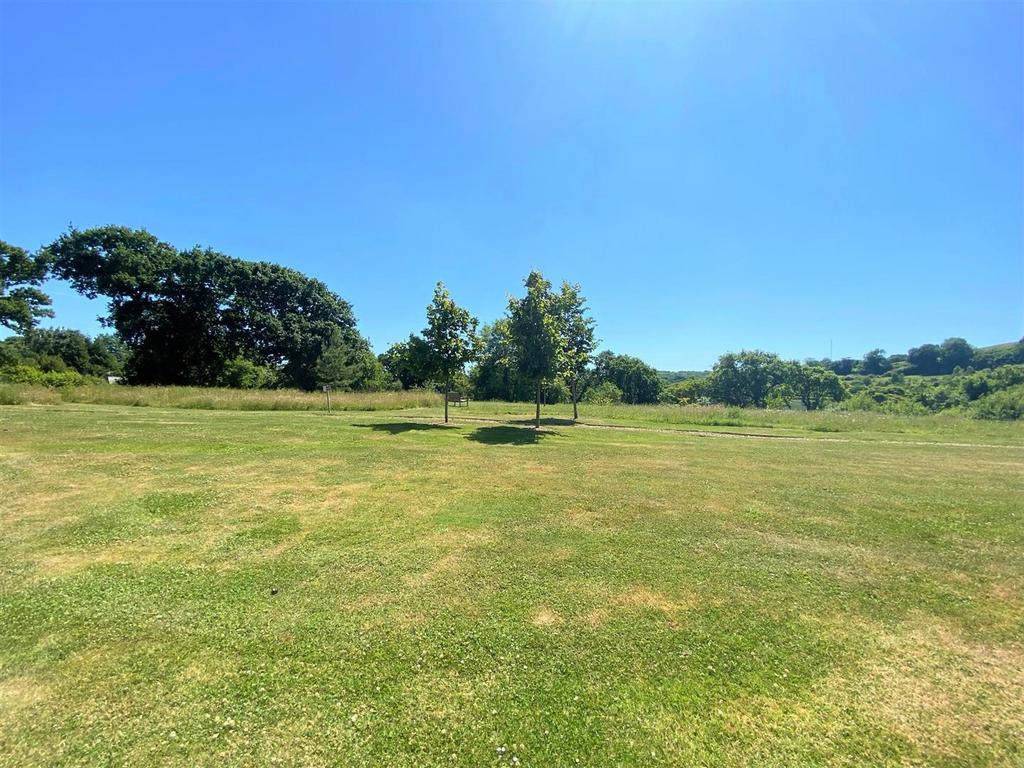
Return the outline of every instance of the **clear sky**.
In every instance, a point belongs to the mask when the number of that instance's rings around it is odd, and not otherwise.
[[[529,269],[583,284],[605,348],[638,355],[661,369],[706,368],[724,351],[758,347],[799,358],[852,355],[880,346],[891,352],[958,334],[981,346],[1024,336],[1024,2],[718,3],[469,2],[266,4],[0,3],[0,238],[34,250],[66,229],[112,223],[143,227],[176,246],[206,245],[234,256],[279,262],[319,278],[354,305],[361,329],[378,351],[425,325],[425,308],[437,279],[484,321],[496,318]],[[53,284],[57,323],[95,333],[98,307]]]

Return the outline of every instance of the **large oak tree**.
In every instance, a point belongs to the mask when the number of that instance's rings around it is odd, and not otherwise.
[[[227,362],[241,358],[276,370],[282,383],[309,389],[316,385],[316,365],[326,348],[339,340],[357,350],[369,350],[366,341],[358,334],[351,306],[320,282],[288,268],[265,262],[243,261],[212,250],[197,247],[180,251],[144,230],[109,226],[83,230],[71,229],[45,249],[55,274],[89,297],[105,296],[109,299],[106,322],[117,330],[132,353],[126,372],[130,381],[137,383],[213,385],[220,381]]]

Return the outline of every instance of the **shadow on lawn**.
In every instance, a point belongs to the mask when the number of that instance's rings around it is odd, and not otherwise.
[[[541,426],[575,426],[576,422],[570,419],[550,417],[544,417],[540,419]],[[515,419],[509,423],[533,427],[536,423],[534,418],[528,418],[524,419]]]
[[[408,422],[389,422],[387,423],[359,424],[352,424],[356,427],[365,428],[380,432],[386,432],[390,434],[397,434],[412,431],[422,431],[447,428],[439,424]]]
[[[527,445],[536,444],[543,439],[560,433],[548,431],[539,431],[534,429],[514,426],[490,426],[479,428],[466,436],[466,439],[488,445]]]

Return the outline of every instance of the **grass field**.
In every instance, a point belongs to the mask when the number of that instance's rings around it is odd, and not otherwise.
[[[211,410],[62,403],[0,406],[0,765],[265,766],[601,766],[1022,765],[1024,754],[1024,426],[949,418],[584,408],[590,427],[562,423],[563,407],[539,433],[520,425],[530,406],[473,403],[451,427],[437,424],[437,407],[341,413]]]

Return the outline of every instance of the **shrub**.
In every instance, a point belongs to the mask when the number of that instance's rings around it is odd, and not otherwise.
[[[271,368],[257,364],[246,358],[239,356],[227,362],[221,376],[221,386],[244,389],[263,389],[273,387],[277,381],[277,373]]]
[[[682,405],[697,404],[709,401],[709,394],[708,379],[704,377],[692,377],[670,384],[663,389],[661,397],[662,402]]]
[[[609,381],[605,381],[598,385],[587,390],[582,399],[585,403],[606,405],[613,404],[617,404],[623,402],[623,394],[621,389],[613,383]]]
[[[50,387],[68,387],[82,385],[92,380],[73,370],[55,371],[44,371],[34,367],[25,365],[13,365],[0,369],[0,381],[11,383],[26,384]]]
[[[1010,388],[995,392],[980,398],[972,406],[971,411],[974,416],[981,419],[1014,420],[1024,418],[1024,385],[1017,385]]]

